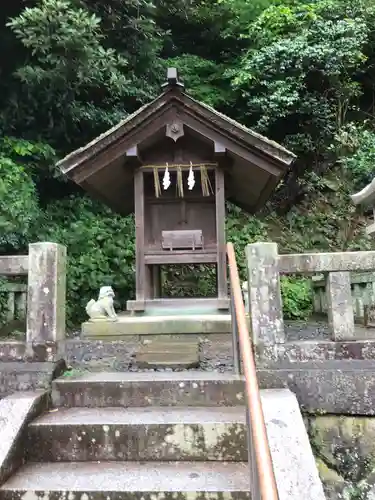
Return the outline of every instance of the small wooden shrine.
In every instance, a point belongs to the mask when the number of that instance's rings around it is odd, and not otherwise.
[[[136,299],[127,303],[128,310],[143,311],[153,304],[167,303],[168,299],[161,299],[160,267],[165,265],[200,264],[215,264],[217,269],[217,309],[228,309],[228,293],[226,267],[225,200],[229,199],[252,214],[262,207],[295,158],[288,150],[239,124],[186,94],[182,83],[178,80],[177,71],[173,68],[168,70],[167,81],[160,96],[90,143],[69,155],[59,163],[60,170],[94,197],[102,201],[117,212],[126,215],[134,211],[136,236]]]

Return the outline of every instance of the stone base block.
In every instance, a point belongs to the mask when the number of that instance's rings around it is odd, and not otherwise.
[[[161,367],[168,368],[182,368],[180,369],[198,368],[199,364],[199,339],[194,336],[187,335],[183,338],[176,340],[171,339],[167,340],[159,340],[160,337],[156,336],[151,340],[145,339],[143,344],[136,355],[135,360],[138,367],[143,368],[156,368]]]
[[[257,370],[260,387],[268,389],[275,388],[288,388],[296,395],[302,410],[314,414],[321,413],[352,415],[375,415],[375,360],[342,360],[340,361],[324,361],[315,363],[311,362],[277,364],[263,368]]]
[[[0,343],[0,362],[20,361],[29,362],[55,362],[63,357],[59,351],[58,353],[58,344],[54,342],[32,343],[20,340],[2,340]]]
[[[46,390],[50,388],[53,379],[61,375],[67,368],[64,360],[55,363],[49,362],[0,362],[0,398],[14,393],[18,391],[25,391]]]

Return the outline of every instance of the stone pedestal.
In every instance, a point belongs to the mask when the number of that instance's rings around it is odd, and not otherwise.
[[[278,251],[276,243],[255,243],[247,246],[246,253],[247,257],[248,275],[249,305],[250,311],[251,327],[254,344],[262,344],[267,345],[281,343],[285,343],[285,338],[282,305],[280,284],[278,266]]]
[[[331,339],[337,341],[350,340],[355,340],[355,335],[354,316],[352,302],[350,272],[330,272],[327,276],[327,296],[328,318],[332,333],[333,339]]]
[[[34,343],[57,342],[65,339],[65,324],[66,268],[66,247],[55,243],[49,243],[43,242],[29,245],[28,288],[27,311],[27,330],[26,337],[28,343]]]

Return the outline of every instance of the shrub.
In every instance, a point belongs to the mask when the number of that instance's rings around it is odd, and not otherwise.
[[[281,291],[283,303],[283,311],[285,319],[300,320],[305,320],[312,314],[312,292],[310,280],[305,278],[296,278],[287,276],[289,277],[281,277]]]
[[[35,221],[39,214],[38,198],[34,182],[24,167],[11,159],[0,154],[0,246],[3,251],[7,251],[11,248],[14,251],[26,246],[28,232]]]
[[[134,281],[135,269],[134,220],[132,216],[125,217],[115,214],[105,207],[85,197],[72,196],[48,206],[42,223],[35,240],[56,242],[66,245],[68,254],[67,281],[67,321],[69,328],[77,324],[86,318],[85,305],[92,298],[96,298],[100,287],[107,285],[113,286],[116,294],[116,305],[118,309],[125,310],[125,301],[134,294]]]

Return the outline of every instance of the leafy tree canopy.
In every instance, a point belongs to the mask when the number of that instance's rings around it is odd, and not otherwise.
[[[375,8],[373,0],[14,0],[0,5],[0,69],[0,251],[9,253],[24,252],[29,242],[47,238],[67,244],[70,257],[68,284],[70,321],[79,322],[85,301],[103,281],[113,282],[122,302],[133,293],[133,219],[113,215],[104,207],[87,199],[81,191],[61,177],[54,166],[58,158],[89,141],[159,93],[167,65],[176,65],[193,96],[291,148],[298,154],[298,161],[281,185],[264,213],[252,218],[235,207],[228,206],[227,230],[240,258],[246,243],[259,239],[277,240],[282,251],[324,250],[370,248],[373,243],[363,236],[364,217],[350,204],[349,194],[371,180],[374,172],[374,128]],[[306,283],[287,280],[283,284],[286,313],[295,318],[306,313]],[[199,281],[205,290],[210,287],[203,279]]]

